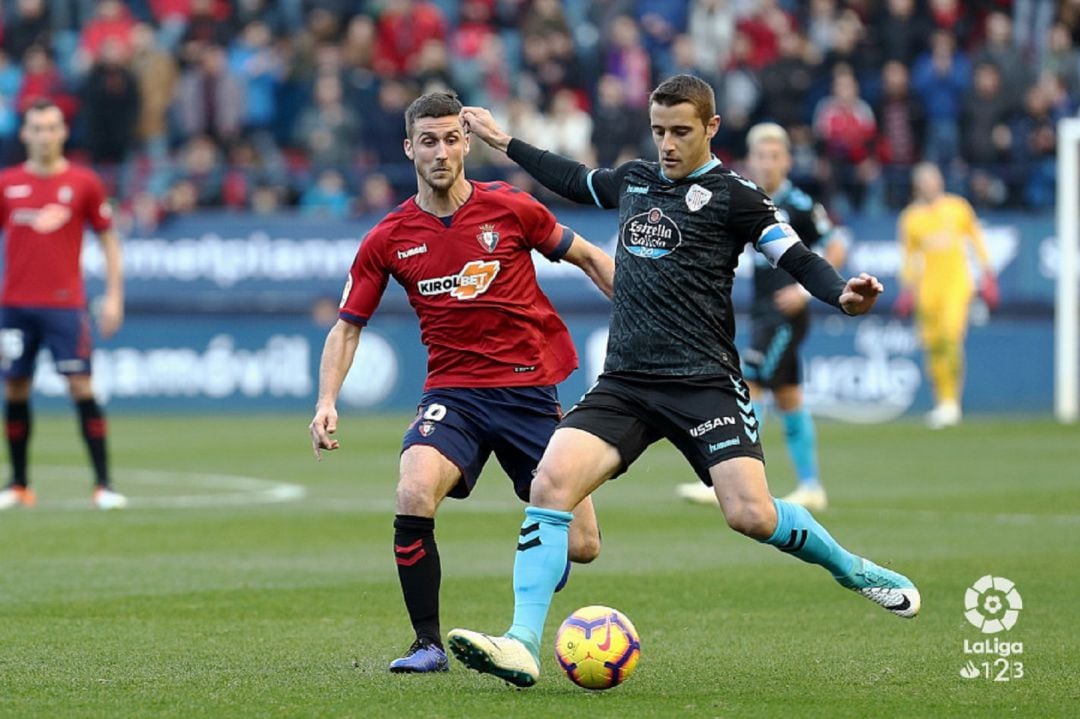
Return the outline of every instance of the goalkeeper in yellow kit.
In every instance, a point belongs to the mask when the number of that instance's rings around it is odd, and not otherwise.
[[[968,322],[968,313],[975,286],[969,267],[967,248],[971,246],[981,272],[979,293],[991,309],[997,306],[999,295],[997,285],[977,219],[971,206],[962,198],[945,192],[942,175],[935,165],[921,162],[913,171],[913,201],[900,215],[898,232],[902,256],[900,279],[902,291],[894,307],[897,313],[906,317],[913,309],[920,332],[936,405],[927,416],[927,424],[934,429],[958,424],[961,418],[961,400],[964,365],[963,345]]]

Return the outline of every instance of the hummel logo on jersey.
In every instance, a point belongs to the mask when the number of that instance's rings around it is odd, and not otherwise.
[[[4,189],[4,196],[13,199],[18,199],[28,197],[32,194],[32,188],[28,185],[12,185]]]
[[[460,300],[473,299],[487,291],[500,270],[500,261],[487,261],[475,260],[467,263],[458,274],[435,278],[420,280],[417,285],[419,292],[425,296],[431,296],[447,293]]]
[[[695,184],[690,187],[685,197],[685,201],[691,212],[697,212],[707,205],[711,198],[713,193],[698,184]]]
[[[496,230],[494,224],[485,224],[480,226],[481,231],[476,237],[481,246],[489,252],[493,252],[500,238],[499,234]]]
[[[353,285],[353,282],[351,274],[347,277],[339,305],[339,309],[344,308]]]
[[[627,188],[626,192],[632,194],[648,194],[650,189],[648,186],[642,186],[630,184]]]
[[[423,244],[419,246],[412,247],[406,250],[401,250],[397,251],[397,258],[403,260],[413,256],[428,252],[426,244]]]
[[[708,450],[710,454],[726,448],[738,445],[741,443],[741,439],[737,436],[736,437],[717,443],[708,445]]]

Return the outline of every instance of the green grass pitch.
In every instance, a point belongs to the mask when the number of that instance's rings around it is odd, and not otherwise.
[[[595,495],[606,544],[596,564],[575,568],[569,585],[554,601],[543,649],[543,674],[537,687],[522,692],[453,664],[448,675],[390,676],[385,666],[412,641],[390,549],[398,441],[406,418],[344,416],[340,450],[316,465],[306,435],[307,416],[111,417],[111,448],[119,487],[135,500],[125,512],[97,513],[89,509],[89,475],[72,416],[38,416],[31,453],[39,507],[0,514],[0,717],[678,717],[1075,716],[1080,703],[1080,433],[1045,421],[972,421],[953,431],[933,433],[912,422],[866,427],[821,423],[822,465],[833,505],[821,520],[844,545],[912,576],[923,593],[923,613],[914,621],[901,620],[834,584],[825,573],[726,530],[717,511],[677,502],[673,487],[691,477],[685,463],[666,443],[652,448],[629,473]],[[436,523],[443,564],[443,632],[457,626],[496,632],[505,629],[512,611],[511,571],[521,508],[494,462],[469,501],[447,501]],[[574,608],[598,602],[624,611],[641,631],[642,659],[635,676],[611,692],[587,693],[560,676],[551,653],[552,630]],[[1025,602],[1015,627],[997,638],[1023,644],[1023,677],[1006,682],[960,678],[961,667],[998,658],[964,655],[963,643],[985,639],[963,616],[964,589],[986,573],[1013,579]],[[790,489],[791,474],[778,427],[772,422],[763,435],[775,494]],[[278,502],[292,485],[304,487],[304,498]]]

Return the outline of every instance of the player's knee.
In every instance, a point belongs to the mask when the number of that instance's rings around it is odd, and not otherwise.
[[[436,505],[435,494],[432,487],[425,483],[402,477],[398,484],[396,492],[396,513],[417,516],[434,516]]]
[[[568,504],[569,493],[564,483],[559,481],[558,477],[541,466],[533,480],[530,489],[530,503],[534,506],[551,509],[564,509],[573,504]]]
[[[752,538],[761,540],[769,538],[775,529],[776,518],[774,509],[771,505],[755,502],[739,502],[724,508],[724,516],[729,527],[735,531]]]

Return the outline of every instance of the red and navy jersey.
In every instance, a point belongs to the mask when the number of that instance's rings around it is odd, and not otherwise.
[[[83,308],[86,304],[80,260],[85,225],[90,225],[97,233],[111,228],[111,209],[107,202],[103,183],[91,170],[71,165],[61,172],[47,176],[35,175],[19,164],[0,173],[0,223],[4,236],[4,273],[0,304],[8,306],[63,308]]]
[[[403,286],[420,322],[421,338],[429,350],[426,389],[445,387],[501,387],[550,385],[561,381],[577,367],[577,357],[569,332],[538,285],[531,255],[534,248],[555,262],[566,253],[574,234],[557,223],[551,212],[530,195],[504,183],[473,183],[470,198],[449,218],[440,218],[422,210],[412,197],[397,207],[366,235],[354,260],[342,299],[339,317],[352,324],[364,326],[375,310],[391,276]]]

